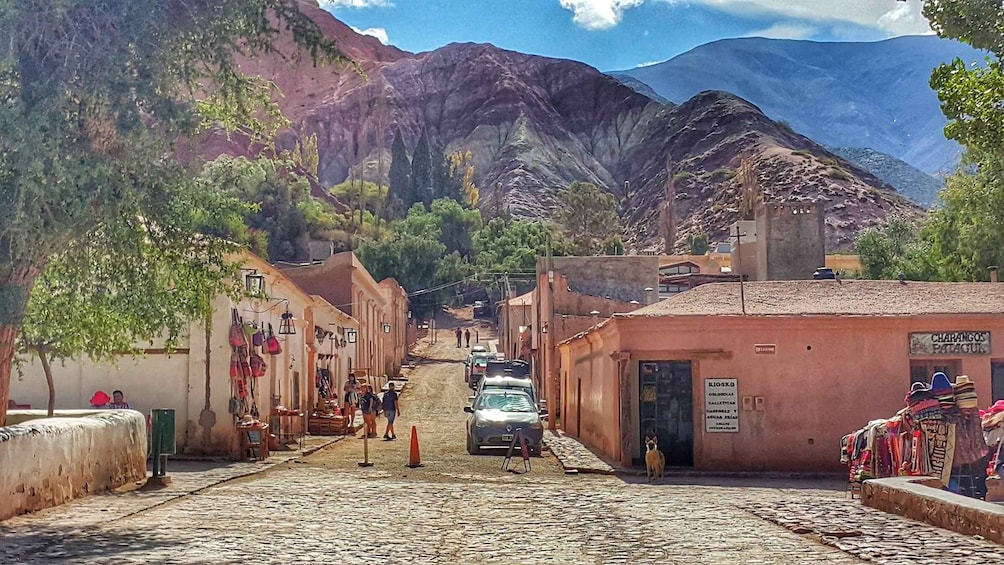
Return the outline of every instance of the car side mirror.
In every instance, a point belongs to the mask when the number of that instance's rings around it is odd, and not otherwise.
[[[548,410],[545,408],[540,408],[538,412],[541,417],[544,417],[548,416]]]
[[[469,402],[473,403],[476,398],[476,396],[472,396],[474,395],[470,396],[469,395],[468,400]]]
[[[473,407],[469,406],[465,406],[464,408],[464,412],[467,413],[472,413],[474,412]]]

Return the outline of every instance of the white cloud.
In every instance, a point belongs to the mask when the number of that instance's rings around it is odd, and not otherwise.
[[[644,62],[638,65],[637,64],[637,68],[647,67],[655,65],[660,63],[664,61],[647,61],[649,62]]]
[[[588,30],[602,30],[614,27],[619,23],[625,10],[641,5],[645,0],[560,0],[560,6],[573,12],[573,21],[578,25]]]
[[[691,3],[697,3],[740,16],[762,15],[775,16],[817,23],[849,23],[881,30],[891,36],[898,35],[931,33],[930,26],[921,13],[923,0],[908,0],[904,2],[896,0],[690,0]],[[675,0],[668,0],[674,4]]]
[[[362,29],[352,26],[350,26],[352,30],[359,34],[371,36],[376,38],[385,45],[389,45],[389,38],[385,28],[372,28]]]
[[[322,8],[350,8],[393,7],[393,4],[388,0],[321,0],[320,4]]]
[[[774,39],[803,39],[811,37],[819,31],[815,26],[796,23],[781,23],[779,22],[767,28],[751,32],[745,35],[749,37],[762,37]]]

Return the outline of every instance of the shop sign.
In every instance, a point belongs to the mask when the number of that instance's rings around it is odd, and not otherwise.
[[[910,356],[947,356],[970,355],[989,355],[991,350],[990,343],[991,332],[987,331],[973,331],[966,332],[910,333],[909,338]]]
[[[754,353],[758,355],[772,355],[776,354],[776,344],[754,344]]]
[[[739,400],[737,379],[705,379],[705,432],[739,432]]]

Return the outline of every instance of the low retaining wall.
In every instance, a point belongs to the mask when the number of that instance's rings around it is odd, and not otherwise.
[[[0,428],[0,521],[13,516],[59,505],[83,495],[112,489],[145,479],[147,442],[145,417],[140,413],[132,410],[112,410],[77,418],[56,418],[35,420]]]
[[[1004,507],[942,490],[940,480],[930,477],[895,477],[882,479],[865,480],[862,487],[861,500],[864,505],[967,535],[977,535],[998,543],[1004,543]]]

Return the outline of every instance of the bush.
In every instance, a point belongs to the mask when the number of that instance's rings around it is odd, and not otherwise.
[[[693,174],[688,171],[680,171],[673,176],[673,183],[680,183],[688,180],[692,178]]]
[[[855,178],[850,173],[843,169],[839,167],[832,167],[826,173],[828,177],[839,180],[849,181]]]
[[[720,183],[733,177],[736,173],[734,170],[726,168],[719,168],[707,174],[706,179],[711,182]]]
[[[806,158],[810,158],[813,156],[812,153],[807,150],[801,149],[800,150],[796,150],[792,151],[792,155],[801,156]]]

